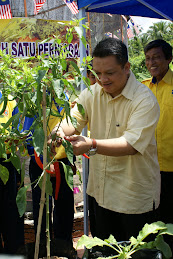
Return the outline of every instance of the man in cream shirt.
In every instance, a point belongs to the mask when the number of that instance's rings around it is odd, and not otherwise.
[[[96,236],[103,239],[108,237],[112,233],[118,241],[128,240],[132,235],[136,236],[145,223],[151,223],[157,220],[157,210],[160,200],[160,175],[155,138],[154,133],[159,117],[159,106],[155,97],[147,87],[137,81],[130,68],[126,46],[120,40],[109,38],[98,43],[93,52],[93,69],[98,77],[97,82],[91,87],[92,93],[87,89],[81,92],[77,101],[82,105],[85,111],[84,118],[79,112],[76,105],[72,110],[72,116],[77,119],[77,125],[76,129],[64,120],[57,134],[62,137],[64,137],[72,143],[75,156],[88,152],[91,156],[90,163],[89,179],[87,189],[87,193],[92,197],[93,201],[96,220]],[[89,123],[90,131],[90,138],[79,135],[87,123]],[[57,130],[55,126],[53,133]]]

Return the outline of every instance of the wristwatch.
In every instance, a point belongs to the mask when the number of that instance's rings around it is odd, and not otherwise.
[[[88,152],[88,155],[91,156],[95,155],[97,151],[97,144],[95,139],[92,139],[92,144]]]

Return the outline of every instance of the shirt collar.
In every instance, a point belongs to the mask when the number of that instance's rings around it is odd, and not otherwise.
[[[172,84],[173,80],[173,73],[170,68],[168,71],[162,79],[161,81],[163,81],[167,84]],[[157,82],[155,77],[152,78],[152,83],[155,84],[157,83],[155,82]]]
[[[130,75],[128,80],[121,94],[128,99],[132,100],[134,95],[134,92],[136,88],[136,79],[132,71],[130,71]]]

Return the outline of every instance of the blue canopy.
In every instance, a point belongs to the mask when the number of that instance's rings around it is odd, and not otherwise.
[[[107,13],[125,15],[138,16],[156,18],[167,19],[173,21],[173,0],[77,0],[78,5],[79,9],[84,7],[87,12]]]

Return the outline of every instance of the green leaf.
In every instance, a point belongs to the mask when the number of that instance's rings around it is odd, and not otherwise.
[[[58,112],[60,111],[55,110],[51,110],[50,114],[55,117],[63,118],[63,116]]]
[[[63,60],[60,60],[61,65],[64,71],[66,71],[67,67],[67,61],[65,59],[61,59]]]
[[[73,38],[73,34],[72,33],[68,35],[67,40],[69,44],[72,42]]]
[[[77,128],[77,119],[74,117],[70,117],[72,124],[74,128]]]
[[[6,184],[9,178],[9,173],[8,169],[4,166],[3,167],[0,163],[0,177],[4,184]]]
[[[6,159],[7,158],[6,149],[5,143],[0,142],[0,158],[2,158]]]
[[[139,242],[143,241],[143,239],[144,239],[150,234],[154,234],[158,232],[160,230],[166,229],[166,224],[160,221],[156,222],[155,222],[151,224],[145,224],[141,231],[140,230],[139,234],[137,238],[138,243]]]
[[[47,174],[46,187],[46,194],[52,196],[53,192],[52,184],[50,180],[50,176],[51,175]]]
[[[64,102],[64,106],[66,115],[70,117],[70,106],[69,102],[65,100]]]
[[[19,113],[17,113],[13,121],[13,124],[12,124],[14,128],[15,129],[16,129],[19,123],[20,118],[21,114]]]
[[[38,73],[38,78],[37,76],[36,81],[40,84],[42,79],[43,79],[47,71],[45,70],[39,70]]]
[[[172,252],[170,246],[164,241],[163,236],[157,236],[155,240],[155,247],[162,252],[165,258],[172,258]]]
[[[87,25],[83,24],[81,25],[86,29],[90,29]]]
[[[30,185],[26,186],[25,186],[21,188],[20,188],[17,194],[16,201],[18,209],[18,211],[21,218],[24,214],[26,210],[26,193],[30,186]]]
[[[85,111],[82,105],[78,103],[77,102],[77,106],[79,111],[84,118],[85,115]]]
[[[73,192],[73,173],[72,169],[69,165],[65,165],[64,163],[60,161],[62,163],[65,175],[65,178],[68,185],[71,189]]]
[[[33,139],[33,145],[35,150],[38,155],[40,155],[43,149],[44,143],[44,132],[42,127],[41,127],[37,129],[36,129],[33,134],[32,141]]]
[[[70,61],[70,65],[71,64],[78,74],[80,74],[80,70],[76,63],[74,61]]]
[[[62,143],[63,147],[64,146],[67,157],[71,164],[73,164],[73,155],[74,157],[73,151],[73,147],[69,141],[65,140],[63,140]]]
[[[77,170],[76,173],[78,175],[80,183],[82,184],[82,179],[81,174],[79,170]]]
[[[28,151],[27,148],[26,148],[22,145],[20,146],[19,147],[20,154],[22,157],[26,157],[28,155]]]
[[[14,167],[15,167],[18,172],[20,172],[21,167],[20,158],[15,154],[11,154],[11,155],[10,159]]]
[[[53,87],[56,94],[59,99],[61,99],[64,95],[64,84],[63,80],[59,79],[55,80],[53,82]]]
[[[87,42],[85,37],[83,36],[82,35],[81,40],[82,42],[86,49],[87,45]]]
[[[23,185],[25,176],[25,164],[26,160],[23,160],[21,168],[21,182],[20,187]]]
[[[84,235],[78,240],[77,247],[85,245],[84,246],[88,249],[90,249],[95,246],[102,246],[107,245],[107,242],[104,241],[96,237],[92,238],[89,237],[85,235]]]
[[[82,39],[83,34],[83,30],[82,27],[78,26],[75,26],[74,28],[77,33],[80,39],[81,37]]]
[[[23,128],[23,126],[20,122],[19,129],[20,133],[21,132]]]
[[[1,111],[0,109],[0,114],[1,116],[4,112],[6,108],[8,99],[7,97],[3,95],[1,98],[2,100],[0,101],[3,101],[3,105]]]
[[[87,87],[92,94],[92,91],[90,87],[90,83],[89,79],[83,76],[82,79],[84,83]]]
[[[160,234],[164,235],[163,234],[173,235],[173,224],[169,223],[170,224],[166,224],[166,229],[161,230],[159,233]]]
[[[117,241],[116,240],[113,235],[110,235],[108,239],[105,239],[106,242],[111,244],[115,244],[118,245]]]
[[[2,128],[6,128],[5,129],[9,127],[14,120],[18,115],[19,114],[16,114],[14,115],[5,123],[0,124],[4,127]]]

